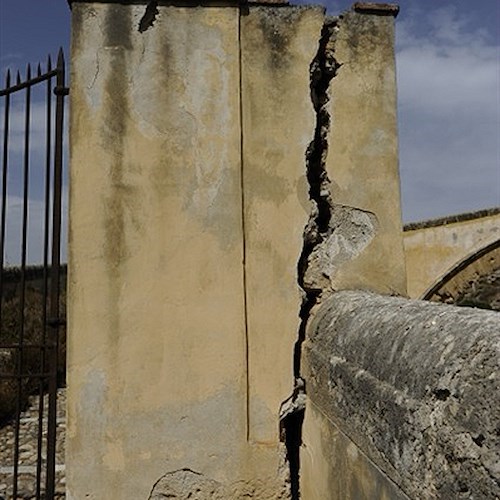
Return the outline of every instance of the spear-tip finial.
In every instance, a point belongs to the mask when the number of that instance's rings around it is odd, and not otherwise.
[[[58,67],[62,67],[64,64],[64,55],[62,47],[60,47],[58,54],[57,63]]]

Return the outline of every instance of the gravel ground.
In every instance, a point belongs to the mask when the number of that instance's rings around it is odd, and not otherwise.
[[[18,475],[18,493],[17,498],[27,500],[36,498],[36,476],[37,450],[38,420],[39,396],[31,396],[29,402],[29,406],[21,415],[20,425]],[[0,428],[0,500],[12,500],[14,452],[14,421]],[[66,424],[65,414],[66,396],[66,389],[58,389],[58,396],[57,434],[56,455],[56,500],[65,498],[64,443]],[[42,434],[45,439],[47,422],[45,417],[42,426]],[[44,399],[44,415],[47,415],[47,395]],[[42,499],[43,497],[45,475],[42,471]],[[42,456],[45,456],[45,441],[42,446]]]

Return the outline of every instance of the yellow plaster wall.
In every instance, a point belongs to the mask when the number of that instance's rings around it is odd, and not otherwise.
[[[309,208],[303,155],[314,130],[314,114],[309,98],[309,64],[316,50],[323,20],[323,8],[253,7],[240,19],[239,8],[229,7],[186,8],[160,5],[155,22],[144,32],[138,30],[146,5],[74,2],[73,11],[71,119],[71,161],[67,474],[68,498],[115,499],[155,497],[189,479],[191,488],[215,488],[228,497],[285,498],[288,492],[284,445],[279,440],[279,409],[293,388],[293,346],[296,339],[301,298],[295,269],[302,245],[302,232]]]
[[[352,11],[344,14],[340,21],[335,46],[335,57],[340,66],[337,75],[330,83],[328,108],[331,118],[331,125],[328,137],[329,150],[326,162],[326,169],[331,182],[332,200],[338,204],[356,208],[374,215],[376,219],[376,233],[369,245],[358,257],[341,264],[334,283],[334,289],[368,289],[385,293],[406,294],[404,254],[401,235],[402,231],[398,158],[396,91],[394,41],[394,15],[374,15]]]
[[[242,56],[243,156],[246,264],[246,281],[248,293],[249,407],[250,439],[258,443],[272,443],[279,440],[278,415],[281,403],[290,396],[293,388],[293,351],[299,328],[299,313],[302,299],[298,283],[297,264],[303,245],[302,233],[311,209],[305,175],[305,152],[314,132],[315,117],[309,94],[309,66],[316,52],[324,18],[322,7],[305,7],[291,9],[283,16],[283,8],[266,7],[251,8],[249,15],[242,17]]]
[[[161,22],[142,34],[136,29],[145,7],[116,4],[77,4],[73,5],[71,117],[70,244],[67,474],[69,499],[146,499],[156,481],[166,472],[188,466],[220,481],[231,480],[245,469],[246,401],[244,300],[241,263],[243,254],[241,216],[238,13],[236,9],[199,9],[160,7]]]

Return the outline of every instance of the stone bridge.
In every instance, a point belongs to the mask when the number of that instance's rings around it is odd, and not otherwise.
[[[404,228],[404,242],[406,262],[408,295],[413,298],[420,298],[448,302],[459,302],[468,295],[468,291],[477,281],[486,280],[500,270],[500,207],[492,209],[415,223],[407,224]]]

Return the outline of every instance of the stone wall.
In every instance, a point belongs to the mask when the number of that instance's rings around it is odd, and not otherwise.
[[[497,428],[500,416],[500,401],[497,378],[500,338],[500,317],[498,313],[375,295],[369,292],[337,292],[320,307],[310,324],[303,351],[308,399],[306,414],[316,425],[308,427],[307,441],[316,444],[316,449],[303,451],[314,454],[317,463],[326,463],[323,474],[316,475],[316,483],[304,485],[306,498],[370,499],[375,498],[471,498],[494,499],[500,495],[499,478],[500,443]]]

